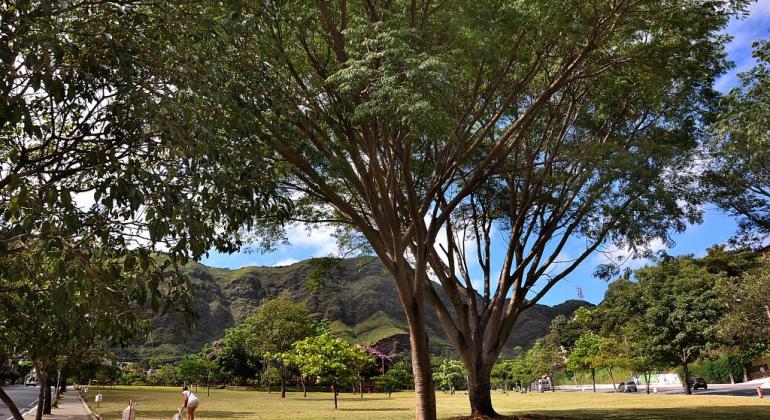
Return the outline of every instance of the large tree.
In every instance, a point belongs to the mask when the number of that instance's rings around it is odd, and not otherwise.
[[[723,308],[717,292],[716,284],[723,275],[710,273],[703,264],[691,257],[666,257],[653,266],[648,266],[636,271],[635,275],[638,280],[642,305],[641,321],[639,334],[643,336],[650,354],[658,365],[681,366],[684,373],[683,386],[686,393],[690,395],[689,376],[689,365],[700,357],[714,341],[716,332],[715,327],[722,316]]]
[[[219,87],[225,104],[236,98],[238,106],[230,112],[243,134],[236,147],[263,153],[267,148],[291,174],[285,186],[306,209],[301,220],[338,223],[359,232],[394,277],[409,328],[419,418],[435,418],[435,403],[424,317],[426,301],[437,313],[452,344],[460,351],[471,381],[469,393],[473,413],[494,415],[489,386],[490,371],[520,312],[530,306],[602,244],[612,239],[634,248],[683,225],[683,219],[697,216],[695,209],[684,204],[689,196],[681,176],[699,126],[695,121],[712,80],[725,67],[722,40],[716,34],[725,25],[736,2],[701,2],[656,0],[503,2],[454,1],[332,2],[320,0],[312,4],[300,1],[237,4],[232,31],[226,34],[232,45],[209,59],[227,77]],[[587,241],[586,249],[551,274],[567,241],[575,235]],[[506,251],[494,270],[489,257],[493,231],[503,227]],[[478,258],[482,273],[475,285],[469,264]],[[449,301],[439,299],[430,272],[446,291]],[[465,252],[463,237],[477,242],[476,252]],[[443,249],[436,244],[446,238]]]
[[[288,203],[271,195],[271,189],[258,187],[260,176],[272,184],[277,177],[269,162],[255,160],[254,154],[241,162],[232,150],[210,147],[224,131],[213,108],[185,97],[191,88],[189,78],[179,68],[184,59],[168,46],[170,39],[203,45],[202,38],[180,37],[182,28],[206,32],[218,29],[210,19],[201,19],[213,10],[204,4],[185,2],[185,9],[172,2],[146,4],[134,1],[84,1],[80,2],[8,1],[0,10],[0,237],[0,329],[7,330],[15,353],[28,355],[42,369],[73,344],[86,345],[97,337],[122,343],[136,329],[138,318],[179,305],[188,307],[190,287],[174,268],[189,257],[198,258],[212,248],[235,250],[241,242],[237,229],[267,215],[261,210],[274,209],[278,215]],[[227,188],[246,177],[252,187]],[[180,100],[187,106],[184,117],[178,112]],[[166,251],[165,258],[155,258],[158,250]],[[196,69],[192,59],[185,68]],[[207,70],[199,65],[196,75]],[[233,164],[225,171],[222,162]],[[175,60],[161,59],[174,54]]]
[[[765,244],[770,230],[770,67],[770,44],[766,41],[756,41],[753,56],[757,61],[757,65],[749,71],[739,74],[740,86],[733,89],[723,98],[713,129],[714,136],[709,145],[708,165],[703,177],[705,191],[714,202],[727,212],[739,218],[739,232],[734,240],[745,245]]]
[[[276,365],[280,375],[281,398],[285,398],[285,384],[288,373],[288,367],[283,361],[283,354],[292,349],[293,344],[315,334],[315,326],[306,306],[302,303],[296,303],[286,298],[280,297],[272,300],[263,300],[256,312],[239,325],[228,331],[227,336],[230,340],[236,341],[252,355],[264,360],[265,365]]]

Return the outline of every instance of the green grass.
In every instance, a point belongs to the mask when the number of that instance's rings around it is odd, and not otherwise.
[[[631,419],[770,419],[770,400],[760,400],[756,398],[713,396],[692,396],[573,393],[551,393],[509,394],[494,393],[493,399],[496,409],[505,416],[528,416],[567,419],[594,419],[598,418]],[[368,394],[362,399],[349,393],[342,393],[339,398],[339,409],[335,411],[330,393],[310,393],[306,399],[298,392],[290,392],[285,400],[281,400],[279,394],[253,391],[211,390],[210,397],[202,387],[196,393],[202,401],[195,418],[200,420],[217,419],[414,419],[414,394],[409,392],[395,393],[391,399],[382,394]],[[138,419],[170,419],[182,403],[181,389],[177,388],[159,387],[117,387],[103,390],[104,400],[99,409],[92,402],[97,389],[91,389],[89,401],[93,409],[101,414],[103,419],[118,419],[129,398],[135,400]],[[469,415],[468,397],[460,392],[453,396],[437,393],[437,405],[440,418],[454,418]]]

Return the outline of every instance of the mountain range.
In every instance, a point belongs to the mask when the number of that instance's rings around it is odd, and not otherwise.
[[[192,262],[183,268],[193,286],[193,309],[199,317],[192,326],[186,323],[182,314],[173,313],[153,318],[148,331],[138,344],[116,351],[120,358],[130,360],[155,358],[164,361],[176,360],[186,354],[198,352],[204,344],[221,338],[227,328],[234,326],[256,311],[262,300],[283,296],[298,302],[305,302],[310,312],[329,321],[332,333],[354,343],[383,346],[387,343],[405,346],[408,342],[408,330],[394,282],[378,259],[370,256],[346,259],[324,258],[311,259],[280,267],[260,267],[250,266],[237,269],[215,268]],[[535,305],[522,313],[505,347],[509,350],[516,346],[528,347],[538,338],[548,333],[551,321],[558,315],[571,315],[579,306],[592,306],[585,301],[569,300],[556,306]],[[453,353],[437,318],[429,308],[427,318],[431,349],[434,354],[449,354]]]

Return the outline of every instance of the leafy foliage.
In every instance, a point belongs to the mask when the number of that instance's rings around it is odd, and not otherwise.
[[[714,135],[709,145],[709,166],[703,177],[703,188],[710,198],[724,210],[740,218],[738,235],[733,240],[738,243],[752,245],[762,245],[770,232],[770,180],[770,164],[770,96],[770,44],[767,40],[755,42],[753,56],[757,62],[756,67],[738,75],[742,85],[733,89],[722,99],[717,117],[712,127]]]
[[[467,374],[461,361],[452,359],[445,359],[438,367],[434,375],[434,380],[439,388],[452,394],[454,394],[456,389],[463,389],[466,385],[466,378]]]

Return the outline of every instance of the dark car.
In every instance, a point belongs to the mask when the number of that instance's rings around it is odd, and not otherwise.
[[[636,383],[632,380],[627,380],[629,381],[621,382],[618,386],[618,392],[636,392],[638,391]]]
[[[708,389],[708,385],[705,379],[700,377],[696,377],[691,379],[690,384],[691,382],[691,388],[695,390],[701,388],[705,390]]]

